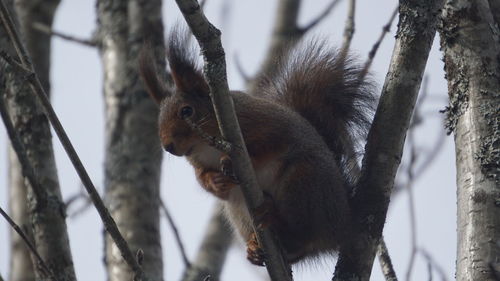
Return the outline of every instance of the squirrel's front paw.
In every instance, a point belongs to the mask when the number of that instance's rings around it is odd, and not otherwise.
[[[227,200],[230,192],[236,185],[233,179],[226,176],[220,172],[208,172],[206,176],[209,181],[206,183],[208,191],[212,193],[219,198],[223,200]]]
[[[257,238],[255,232],[253,232],[247,242],[247,258],[252,264],[260,266],[264,266],[265,258],[265,254],[263,250],[260,246],[257,240]]]

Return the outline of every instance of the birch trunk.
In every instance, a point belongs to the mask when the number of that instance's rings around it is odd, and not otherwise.
[[[6,75],[8,88],[6,97],[10,115],[17,131],[25,147],[29,159],[36,173],[36,178],[46,194],[43,198],[38,198],[29,186],[26,193],[22,190],[17,190],[20,196],[27,194],[27,198],[10,203],[17,208],[22,208],[26,204],[35,243],[38,252],[58,280],[76,280],[71,254],[65,220],[64,205],[62,201],[52,145],[52,139],[47,119],[43,113],[38,102],[26,82],[22,80],[7,67]],[[38,74],[48,74],[50,42],[47,38],[43,39],[34,34],[28,26],[34,20],[40,20],[50,24],[59,1],[32,1],[28,4],[20,1],[18,6],[21,16],[21,31],[26,39],[29,50],[35,58]],[[1,27],[3,48],[8,51],[11,56],[17,57],[10,42]],[[15,168],[11,168],[11,174],[16,178],[11,178],[11,183],[23,180],[17,177],[20,172]],[[36,280],[50,280],[35,266]],[[45,85],[48,89],[48,76],[45,76]],[[12,7],[12,0],[6,3]],[[12,279],[20,277],[12,275]],[[13,12],[13,18],[17,18]]]
[[[104,70],[104,96],[106,108],[105,198],[109,209],[124,237],[127,241],[132,251],[137,252],[140,248],[144,253],[143,268],[150,280],[163,280],[163,270],[159,220],[159,183],[162,154],[157,134],[157,107],[144,89],[138,76],[137,55],[145,41],[150,42],[158,58],[164,59],[163,31],[160,0],[145,1],[125,0],[111,2],[99,0],[97,6],[100,39],[102,43],[100,49]],[[118,250],[110,238],[106,235],[106,260],[108,280],[132,280],[133,273],[123,260]]]
[[[456,152],[458,213],[457,214],[457,227],[458,235],[456,280],[476,281],[497,280],[494,275],[492,265],[500,260],[500,251],[497,244],[500,240],[500,184],[500,172],[498,164],[500,157],[500,80],[500,55],[499,30],[487,0],[479,0],[469,1],[460,0],[456,1],[447,1],[443,14],[443,26],[441,30],[441,46],[444,51],[445,68],[448,81],[450,104],[447,108],[447,128],[454,133]]]
[[[15,10],[19,16],[19,20],[21,24],[21,31],[24,35],[25,42],[30,53],[37,72],[46,92],[50,94],[50,85],[49,81],[50,69],[50,49],[51,43],[50,36],[39,32],[34,31],[31,27],[34,22],[39,22],[48,26],[52,25],[54,14],[60,0],[42,1],[34,1],[18,0],[15,4]],[[9,148],[9,203],[10,213],[12,217],[22,228],[27,235],[32,235],[27,207],[27,190],[21,168],[15,153]],[[35,276],[30,254],[21,238],[13,231],[11,231],[11,248],[10,271],[9,281],[26,281],[35,280]]]

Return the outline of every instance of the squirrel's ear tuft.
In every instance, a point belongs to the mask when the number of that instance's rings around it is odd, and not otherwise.
[[[139,62],[139,67],[140,75],[145,85],[148,92],[155,102],[158,104],[166,97],[169,95],[169,92],[162,81],[160,79],[156,67],[156,63],[153,56],[153,52],[150,46],[145,45],[140,52],[138,60]]]
[[[172,32],[169,34],[168,39],[167,57],[169,64],[172,78],[178,90],[187,94],[194,94],[204,96],[208,96],[209,92],[209,87],[205,80],[201,71],[197,65],[196,60],[196,50],[190,46],[190,33],[187,29],[175,26]]]

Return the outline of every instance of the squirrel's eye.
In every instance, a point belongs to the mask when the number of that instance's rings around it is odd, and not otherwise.
[[[191,117],[192,116],[194,111],[192,107],[188,106],[185,106],[181,108],[180,113],[180,117],[184,119],[185,118]]]

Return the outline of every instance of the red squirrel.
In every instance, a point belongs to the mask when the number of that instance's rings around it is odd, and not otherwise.
[[[356,179],[349,167],[355,162],[356,144],[369,127],[370,114],[373,110],[373,88],[370,83],[359,79],[361,68],[349,58],[342,58],[324,42],[316,41],[299,45],[286,51],[276,59],[277,71],[260,76],[257,90],[251,93],[230,91],[241,130],[260,187],[272,205],[268,211],[271,217],[269,225],[279,238],[287,260],[292,263],[334,252],[348,243],[351,229],[350,220],[349,194],[352,190]],[[169,85],[157,74],[154,61],[147,51],[140,56],[140,71],[147,90],[160,107],[159,122],[159,135],[164,149],[175,156],[185,156],[194,168],[198,180],[203,188],[223,201],[226,217],[247,243],[248,258],[253,264],[264,265],[265,257],[256,240],[251,221],[240,189],[235,180],[221,171],[221,161],[227,160],[228,156],[210,145],[193,128],[192,123],[210,136],[221,137],[209,95],[209,88],[196,61],[196,56],[182,32],[173,32],[168,39],[167,54],[173,85]]]

